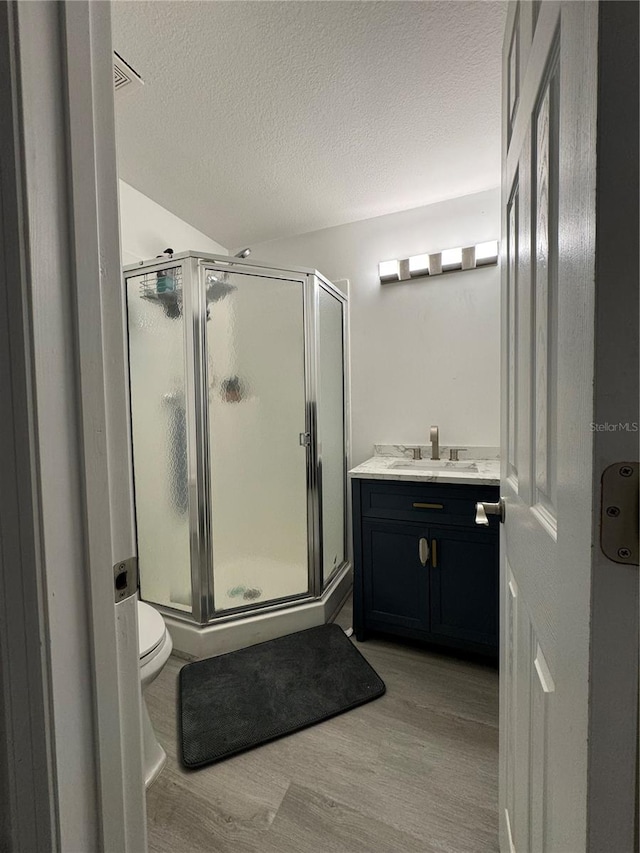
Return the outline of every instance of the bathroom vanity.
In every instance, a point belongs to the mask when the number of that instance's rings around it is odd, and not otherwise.
[[[354,628],[357,640],[364,641],[371,632],[382,632],[491,656],[497,655],[498,614],[499,520],[497,516],[487,516],[488,526],[476,525],[476,502],[496,502],[499,497],[499,463],[497,459],[454,462],[417,461],[390,456],[376,456],[351,471],[353,504],[354,572]]]

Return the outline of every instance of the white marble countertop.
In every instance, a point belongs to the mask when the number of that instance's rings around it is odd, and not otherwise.
[[[376,455],[349,471],[350,477],[363,479],[450,483],[484,485],[500,485],[500,460],[495,458],[476,459],[472,457],[461,459],[458,463],[441,460],[431,467],[429,458],[415,462],[405,455]],[[475,471],[463,466],[475,465]]]

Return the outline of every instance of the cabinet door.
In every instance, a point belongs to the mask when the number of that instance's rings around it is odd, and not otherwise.
[[[429,626],[429,574],[428,559],[423,566],[428,542],[428,530],[420,525],[377,522],[363,522],[363,576],[365,621],[373,627],[396,626],[427,631]],[[420,544],[421,539],[425,540],[422,546],[422,555]]]
[[[498,538],[493,531],[472,532],[441,527],[430,527],[430,630],[432,634],[489,645],[497,646],[498,570]]]

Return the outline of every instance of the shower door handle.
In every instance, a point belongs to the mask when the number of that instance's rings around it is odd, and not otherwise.
[[[422,567],[426,566],[429,558],[429,553],[430,551],[428,542],[426,538],[422,537],[419,541],[419,557]]]

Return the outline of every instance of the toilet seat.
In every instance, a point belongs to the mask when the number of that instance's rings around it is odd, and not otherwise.
[[[161,614],[152,607],[144,602],[138,600],[137,604],[138,610],[138,629],[139,651],[140,664],[147,663],[159,649],[162,645],[166,635],[166,627]]]

